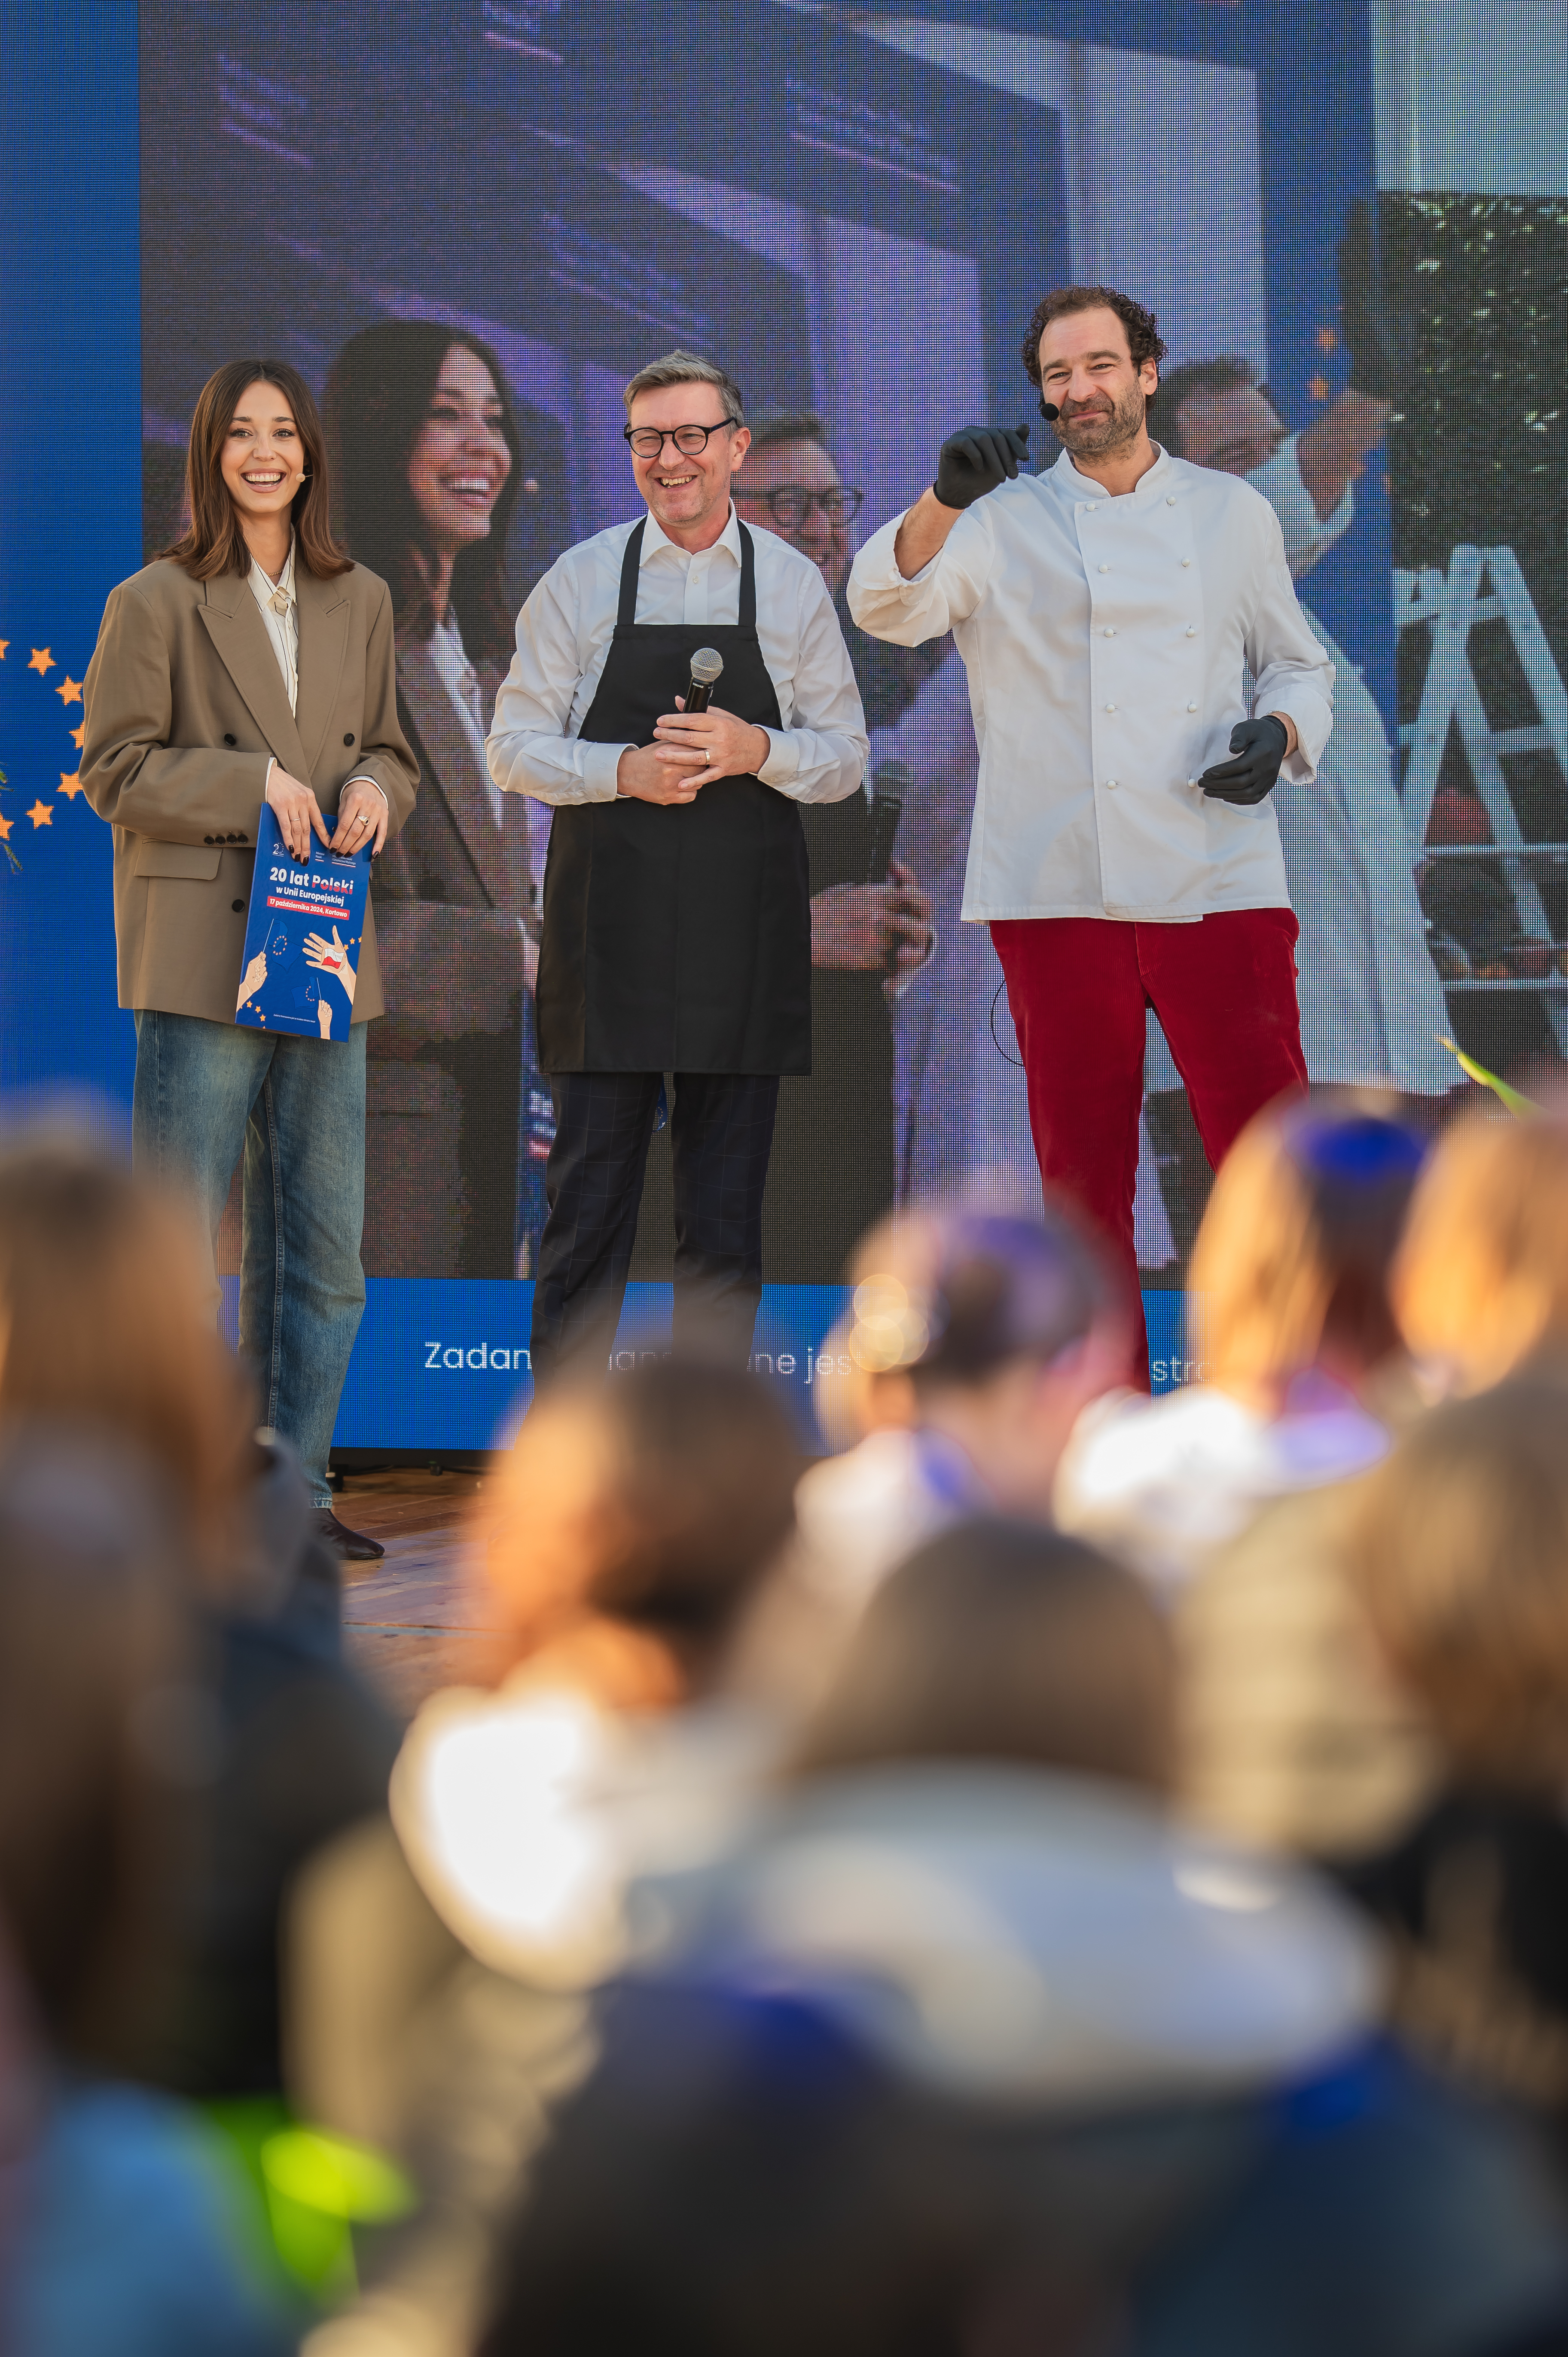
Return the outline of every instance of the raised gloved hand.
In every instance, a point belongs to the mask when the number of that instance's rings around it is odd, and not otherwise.
[[[1274,787],[1290,742],[1283,723],[1270,714],[1235,725],[1230,737],[1230,760],[1207,769],[1197,780],[1205,794],[1238,805],[1251,805],[1262,802]]]
[[[1029,427],[1026,422],[1015,428],[988,425],[968,425],[949,437],[941,447],[933,492],[939,502],[950,509],[964,510],[1005,481],[1016,479],[1021,464],[1026,459]]]

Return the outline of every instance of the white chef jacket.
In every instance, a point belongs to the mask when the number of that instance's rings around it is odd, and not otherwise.
[[[594,699],[615,628],[625,546],[635,522],[609,528],[563,554],[532,592],[517,619],[515,655],[498,696],[487,748],[489,773],[498,787],[560,805],[615,800],[621,743],[584,743],[576,734]],[[753,525],[759,649],[777,694],[782,727],[767,731],[773,749],[757,774],[763,782],[804,803],[844,800],[861,786],[867,753],[866,724],[837,617],[816,564],[775,534]],[[649,513],[641,549],[636,619],[642,624],[734,625],[738,619],[741,548],[733,504],[724,533],[712,548],[693,554],[670,542]],[[671,678],[671,710],[685,682]]]
[[[866,542],[852,567],[848,603],[856,620],[873,635],[912,645],[951,628],[965,662],[981,763],[962,911],[969,920],[1072,916],[1177,922],[1228,909],[1290,904],[1273,803],[1239,807],[1204,796],[1196,782],[1203,769],[1228,759],[1230,728],[1257,711],[1288,714],[1300,738],[1282,774],[1310,784],[1332,723],[1333,668],[1300,613],[1273,509],[1247,483],[1162,453],[1131,493],[1112,498],[1064,454],[1046,474],[1004,484],[963,513],[940,553],[910,581],[893,561],[898,517]]]

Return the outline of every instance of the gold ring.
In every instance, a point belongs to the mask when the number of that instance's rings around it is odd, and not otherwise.
[[[703,757],[704,764],[711,764],[712,754],[711,753],[711,748],[703,748]]]

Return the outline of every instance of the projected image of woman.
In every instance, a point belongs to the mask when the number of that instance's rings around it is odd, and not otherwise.
[[[537,952],[537,899],[531,872],[528,806],[490,785],[482,748],[510,644],[510,608],[504,579],[507,534],[521,479],[521,441],[499,361],[479,339],[428,322],[390,319],[360,332],[342,348],[330,373],[326,399],[344,532],[350,549],[390,580],[395,615],[399,715],[421,768],[417,813],[375,872],[372,885],[390,1013],[373,1045],[367,1082],[368,1273],[383,1276],[487,1277],[519,1274],[519,1185],[544,1169],[519,1147]]]
[[[244,1154],[241,1343],[258,1369],[263,1418],[300,1452],[324,1538],[346,1557],[376,1558],[384,1549],[342,1526],[332,1513],[328,1453],[366,1291],[361,1264],[367,1022],[383,1012],[373,915],[366,916],[347,1039],[288,1036],[236,1025],[248,905],[263,804],[295,858],[306,858],[314,837],[339,851],[382,850],[413,810],[417,770],[396,707],[392,608],[386,583],[339,549],[331,533],[326,443],[310,389],[290,365],[262,360],[229,362],[204,386],[192,414],[186,478],[188,525],[170,548],[112,592],[85,683],[81,784],[94,810],[114,827],[113,878],[120,1003],[136,1014],[133,1143],[137,1166],[185,1185],[215,1238],[237,1163]]]

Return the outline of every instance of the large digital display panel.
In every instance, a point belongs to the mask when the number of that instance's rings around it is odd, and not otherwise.
[[[1458,1075],[1448,1039],[1505,1073],[1561,1054],[1568,1018],[1568,573],[1563,523],[1568,264],[1565,138],[1538,102],[1561,11],[1360,0],[1078,0],[842,12],[768,0],[413,0],[375,12],[338,0],[106,0],[70,132],[18,108],[10,169],[58,170],[62,135],[81,149],[48,231],[81,265],[65,279],[28,258],[38,326],[5,400],[47,422],[50,371],[87,351],[100,398],[72,393],[75,448],[40,460],[74,494],[6,545],[1,672],[7,1082],[85,1084],[111,1109],[129,1097],[130,1018],[113,1012],[107,841],[73,778],[81,680],[106,589],[178,529],[184,444],[194,396],[220,361],[265,352],[295,362],[328,404],[342,453],[349,550],[398,584],[422,525],[411,448],[435,372],[454,339],[478,358],[508,415],[512,458],[478,550],[464,645],[489,700],[506,663],[510,614],[560,551],[635,509],[620,428],[625,378],[675,343],[709,354],[740,380],[753,425],[785,418],[827,453],[857,512],[811,546],[839,598],[854,545],[929,484],[943,435],[973,418],[1031,419],[1034,450],[1055,458],[1017,349],[1036,298],[1068,277],[1117,285],[1156,311],[1170,350],[1152,430],[1186,457],[1248,476],[1276,504],[1302,600],[1337,667],[1336,730],[1317,784],[1276,789],[1300,945],[1305,1045],[1316,1081],[1384,1081],[1437,1113]],[[531,1034],[535,918],[550,814],[533,803],[497,810],[413,602],[400,608],[400,696],[423,762],[420,809],[374,884],[389,1010],[371,1039],[365,1319],[338,1424],[343,1447],[485,1447],[527,1397],[527,1317],[552,1115]],[[1020,1068],[988,933],[958,919],[977,761],[963,667],[947,640],[906,654],[847,631],[873,734],[868,787],[898,793],[897,851],[931,909],[933,951],[913,977],[887,978],[859,896],[884,888],[844,867],[826,821],[813,835],[815,1071],[784,1087],[770,1189],[759,1363],[803,1397],[854,1235],[881,1211],[960,1188],[1013,1194],[1035,1186]],[[1151,1019],[1136,1224],[1157,1387],[1183,1377],[1179,1289],[1208,1178],[1176,1072]],[[668,1155],[655,1140],[622,1347],[656,1344],[671,1254]],[[42,75],[63,12],[31,7]],[[1477,72],[1488,97],[1459,116],[1452,92]]]

